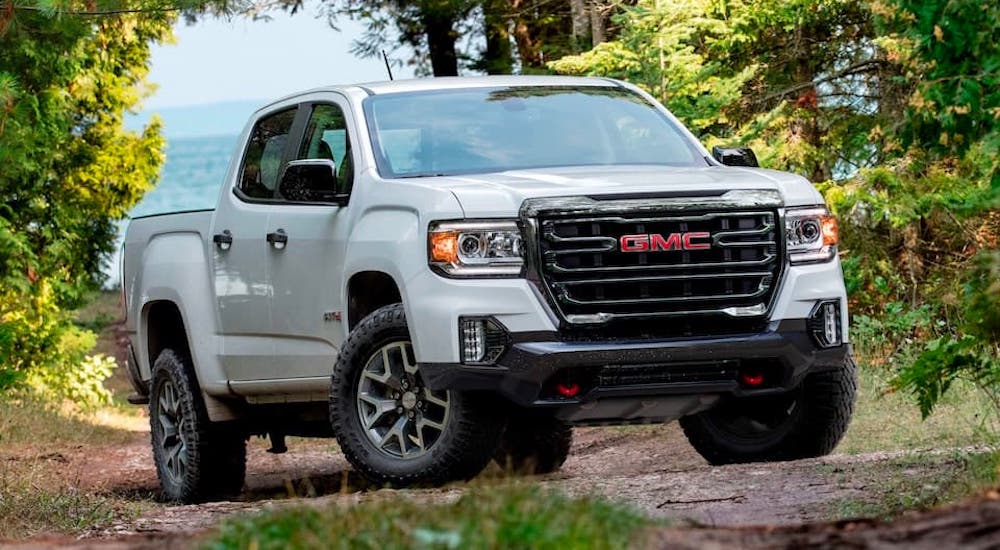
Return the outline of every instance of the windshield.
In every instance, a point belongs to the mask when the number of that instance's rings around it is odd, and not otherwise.
[[[531,86],[450,90],[380,95],[366,99],[365,107],[380,174],[384,177],[412,177],[477,173],[560,166],[648,164],[674,166],[705,166],[706,162],[695,147],[667,117],[639,95],[622,88],[586,87],[549,87]]]

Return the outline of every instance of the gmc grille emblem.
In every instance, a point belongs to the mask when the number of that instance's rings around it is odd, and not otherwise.
[[[641,252],[683,250],[706,250],[712,246],[706,242],[695,242],[696,239],[708,239],[711,234],[707,232],[689,232],[685,233],[672,233],[666,236],[659,234],[645,234],[623,235],[619,241],[621,252]]]

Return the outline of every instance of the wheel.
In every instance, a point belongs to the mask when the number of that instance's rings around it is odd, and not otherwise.
[[[852,356],[848,355],[842,368],[808,375],[796,389],[785,394],[761,398],[730,399],[707,411],[680,419],[680,424],[693,447],[711,464],[724,464],[792,460],[826,455],[833,450],[845,432],[852,417],[857,388],[856,365]]]
[[[246,441],[242,433],[227,426],[210,422],[189,361],[182,355],[169,348],[161,352],[154,363],[149,407],[153,456],[165,500],[180,503],[194,503],[216,498],[227,498],[239,495],[243,486],[246,468]]]
[[[556,418],[550,411],[540,411],[522,410],[511,415],[499,448],[493,457],[501,467],[517,473],[530,475],[551,473],[559,470],[567,459],[572,442],[572,427]]]
[[[398,486],[421,484],[439,485],[450,481],[471,479],[487,465],[498,445],[505,421],[501,407],[489,396],[450,391],[432,391],[425,387],[415,359],[402,304],[394,304],[379,309],[360,322],[350,334],[341,351],[333,371],[330,399],[330,413],[333,430],[347,459],[363,475],[375,484]]]

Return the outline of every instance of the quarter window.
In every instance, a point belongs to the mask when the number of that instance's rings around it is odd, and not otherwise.
[[[296,112],[294,108],[261,119],[255,126],[246,149],[239,182],[239,189],[249,198],[272,199],[283,164],[285,148]]]

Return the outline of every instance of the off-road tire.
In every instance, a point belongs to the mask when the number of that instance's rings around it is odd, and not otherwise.
[[[506,420],[499,403],[490,395],[451,391],[449,398],[449,420],[439,439],[422,455],[415,458],[400,458],[389,456],[378,448],[364,431],[356,402],[359,379],[366,363],[374,352],[393,342],[408,342],[410,338],[403,305],[398,303],[380,308],[359,322],[345,342],[334,367],[329,404],[331,425],[343,453],[356,470],[375,485],[401,487],[416,485],[439,485],[453,481],[471,479],[480,473],[489,462],[498,446]]]
[[[572,426],[558,419],[549,411],[518,410],[511,414],[499,448],[493,457],[500,467],[511,472],[524,475],[548,474],[559,470],[568,457],[572,442]]]
[[[165,501],[179,503],[194,503],[217,499],[226,499],[238,496],[242,490],[246,471],[246,437],[236,426],[210,422],[190,361],[182,354],[166,348],[158,356],[153,367],[149,407],[153,456]],[[176,430],[184,444],[179,454],[184,454],[183,467],[179,476],[169,472],[167,453],[162,443],[165,428],[161,420],[161,395],[169,383],[176,389],[177,407],[182,420]]]
[[[711,464],[725,464],[792,460],[822,456],[830,453],[840,441],[848,426],[853,413],[857,390],[856,363],[849,353],[842,368],[808,374],[799,387],[783,397],[730,399],[707,411],[680,419],[680,424],[693,448]],[[747,411],[755,411],[758,415],[764,407],[793,403],[785,419],[776,427],[755,433],[735,433],[726,426],[732,425],[733,417],[749,418]]]

